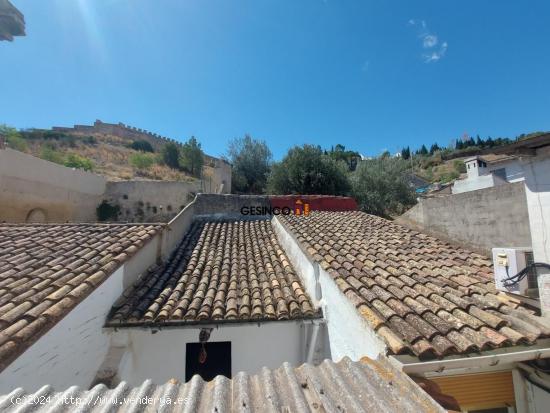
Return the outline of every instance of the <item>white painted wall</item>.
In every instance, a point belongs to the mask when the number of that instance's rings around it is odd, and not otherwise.
[[[507,161],[489,165],[488,168],[490,172],[500,169],[504,168],[506,175],[506,181],[511,183],[515,182],[524,181],[524,172],[522,164],[520,159],[512,159]]]
[[[537,156],[531,159],[525,158],[523,164],[526,188],[526,196],[527,200],[534,256],[536,261],[550,263],[550,146],[537,151]]]
[[[121,295],[125,288],[134,283],[145,270],[155,263],[162,236],[158,234],[122,266],[113,273],[103,283],[30,347],[0,374],[0,394],[5,394],[18,387],[22,387],[29,391],[34,391],[46,384],[52,385],[59,390],[76,385],[86,388],[91,384],[108,353],[112,337],[112,330],[102,328],[113,304]]]
[[[505,184],[505,181],[491,174],[488,174],[462,180],[455,181],[452,187],[452,193],[455,194],[471,191],[492,187],[498,185]]]
[[[374,331],[360,314],[352,303],[341,291],[327,272],[321,268],[320,271],[320,282],[323,295],[323,313],[327,324],[331,356],[335,362],[346,356],[355,361],[359,360],[365,356],[375,359],[381,354],[386,355],[386,346],[384,342]]]
[[[6,394],[18,387],[22,387],[29,391],[35,391],[46,384],[52,384],[58,391],[76,385],[87,388],[94,378],[99,367],[109,348],[110,336],[102,327],[113,302],[119,297],[123,290],[123,266],[114,273],[98,288],[28,349],[0,374],[0,394]]]
[[[211,332],[209,342],[231,341],[232,361],[232,375],[242,370],[252,374],[259,372],[262,367],[277,368],[286,361],[297,367],[304,362],[304,323],[296,321],[272,322],[257,324],[220,325]],[[194,328],[175,327],[161,330],[154,334],[148,329],[120,329],[112,334],[118,337],[116,341],[127,343],[127,350],[122,359],[118,372],[118,378],[135,386],[139,385],[147,378],[156,383],[163,383],[172,378],[185,380],[186,343],[198,343],[200,327]]]
[[[316,307],[320,307],[320,301],[323,295],[318,282],[319,274],[319,265],[310,261],[293,235],[286,230],[276,216],[271,221],[275,233],[279,241],[295,270],[299,276],[308,294]]]
[[[329,348],[319,348],[317,354],[322,352],[336,362],[346,356],[358,361],[361,357],[368,356],[375,359],[381,354],[386,354],[386,346],[382,339],[373,331],[354,306],[341,291],[328,273],[306,256],[292,234],[287,231],[275,217],[272,221],[279,241],[305,286],[308,293],[313,298],[315,291],[320,300],[316,303],[321,306],[326,324],[326,332],[328,339],[322,338],[328,342]],[[315,274],[318,270],[317,281]]]

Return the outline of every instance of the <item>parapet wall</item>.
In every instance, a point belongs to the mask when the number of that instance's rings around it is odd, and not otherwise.
[[[334,211],[357,210],[357,204],[353,198],[321,195],[236,195],[226,194],[222,195],[210,194],[198,194],[195,203],[195,213],[198,215],[223,215],[228,216],[243,217],[242,208],[260,207],[287,207],[294,209],[296,205],[296,201],[300,200],[304,203],[309,203],[311,211],[316,210],[327,210]]]
[[[421,199],[419,203],[396,220],[399,223],[414,227],[435,236],[465,245],[489,256],[493,247],[531,247],[531,238],[525,188],[523,182],[509,184],[441,197]]]
[[[0,150],[0,222],[89,222],[96,221],[96,207],[101,201],[106,185],[106,181],[103,177],[90,173],[58,165],[12,149]]]
[[[120,214],[117,220],[128,222],[168,222],[189,204],[200,190],[201,183],[198,179],[188,182],[152,181],[123,181],[107,182],[106,191],[103,198],[112,205],[117,205],[120,209]]]
[[[90,134],[95,133],[104,134],[108,134],[131,140],[145,140],[147,141],[157,148],[167,143],[171,142],[180,145],[181,143],[175,140],[146,130],[121,123],[115,124],[105,123],[99,120],[96,120],[93,125],[75,125],[72,127],[63,127],[55,126],[51,129],[62,132],[81,134]]]

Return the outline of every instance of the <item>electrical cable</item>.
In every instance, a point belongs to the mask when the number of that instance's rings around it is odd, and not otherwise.
[[[550,270],[550,264],[534,262],[530,264],[513,276],[509,277],[503,281],[503,287],[509,287],[517,284],[526,277],[528,276],[529,272],[533,269],[542,268]]]

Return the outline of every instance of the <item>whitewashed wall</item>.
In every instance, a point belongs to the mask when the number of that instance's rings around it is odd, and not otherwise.
[[[506,181],[511,183],[520,181],[524,180],[524,173],[522,164],[520,159],[514,159],[507,161],[489,165],[488,170],[491,172],[504,168],[505,169]]]
[[[155,263],[157,253],[160,249],[161,236],[159,233],[121,267],[110,276],[94,291],[71,311],[50,330],[40,338],[0,374],[0,394],[5,394],[18,387],[22,387],[29,391],[34,391],[46,384],[49,384],[60,390],[76,385],[86,388],[91,384],[109,351],[111,340],[111,330],[102,329],[111,307],[127,286],[131,285],[149,267]]]
[[[323,306],[324,317],[327,323],[331,357],[335,362],[346,356],[355,361],[359,360],[365,356],[375,359],[380,355],[385,355],[386,351],[386,347],[383,341],[368,324],[348,298],[341,291],[328,273],[321,268],[320,271],[320,282],[323,295],[323,301],[327,304]]]
[[[199,342],[200,328],[179,328],[175,327],[158,331],[154,334],[148,329],[120,329],[114,334],[118,336],[116,342],[126,342],[127,349],[121,361],[118,371],[118,378],[136,386],[149,379],[156,383],[163,383],[172,378],[185,380],[186,344]],[[277,368],[285,361],[297,366],[304,362],[304,325],[300,322],[271,322],[260,324],[243,324],[219,327],[212,330],[209,342],[230,341],[232,356],[232,374],[242,371],[257,373],[262,367]]]
[[[526,193],[533,246],[534,257],[536,261],[550,263],[550,148],[544,148],[544,150],[539,150],[535,159],[526,159],[523,164],[525,177]]]
[[[122,266],[97,289],[20,356],[0,374],[0,394],[6,394],[18,387],[22,387],[29,391],[35,391],[46,384],[53,385],[58,391],[74,385],[86,387],[90,385],[95,376],[97,371],[109,348],[110,336],[102,328],[112,304],[122,293],[123,270]]]
[[[329,274],[307,257],[293,236],[282,226],[278,220],[274,218],[273,223],[278,240],[301,279],[310,295],[314,296],[314,292],[319,299],[318,304],[321,306],[326,324],[329,348],[318,347],[316,353],[321,352],[337,361],[346,356],[354,360],[358,360],[365,355],[375,359],[381,354],[385,354],[385,344],[376,334],[358,312],[355,307],[340,290]],[[324,339],[317,344],[321,347]]]

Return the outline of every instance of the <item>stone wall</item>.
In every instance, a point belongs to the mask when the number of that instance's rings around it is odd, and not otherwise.
[[[200,190],[201,183],[198,179],[188,182],[146,181],[124,181],[108,182],[103,199],[113,206],[119,206],[120,212],[117,221],[132,222],[167,222],[177,215],[187,205],[191,202]]]
[[[121,181],[107,182],[104,177],[76,169],[65,167],[12,149],[0,149],[0,222],[94,222],[98,220],[97,208],[104,200],[112,207],[118,207],[120,213],[116,216],[111,216],[107,221],[128,222],[168,222],[193,200],[198,192],[209,192],[222,185],[224,176],[222,167],[216,170],[221,172],[207,185],[201,180],[192,178],[188,182],[174,181]],[[230,169],[224,172],[230,175]]]
[[[199,194],[196,199],[195,206],[196,215],[209,215],[216,214],[228,216],[234,216],[242,218],[241,208],[246,207],[284,207],[295,208],[295,202],[299,199],[306,203],[310,204],[310,210],[329,210],[333,211],[352,210],[357,210],[357,205],[354,199],[349,197],[332,196],[324,195],[253,195],[213,194]]]
[[[96,220],[96,207],[100,202],[106,186],[106,181],[103,177],[90,173],[58,165],[12,149],[0,149],[0,222],[90,222]]]
[[[520,182],[458,194],[435,198],[421,199],[419,203],[397,219],[398,223],[412,226],[438,237],[476,249],[480,252],[489,255],[492,247],[531,247],[531,239],[528,211],[524,184]]]
[[[101,134],[112,135],[129,141],[140,140],[144,140],[148,142],[158,151],[167,143],[174,143],[180,146],[182,143],[173,139],[142,129],[120,123],[116,124],[105,123],[97,119],[93,125],[75,125],[72,127],[62,127],[54,126],[52,130],[79,135]],[[213,193],[231,193],[231,165],[225,160],[213,157],[205,154],[204,157],[203,179],[203,184],[201,188],[202,192]]]

